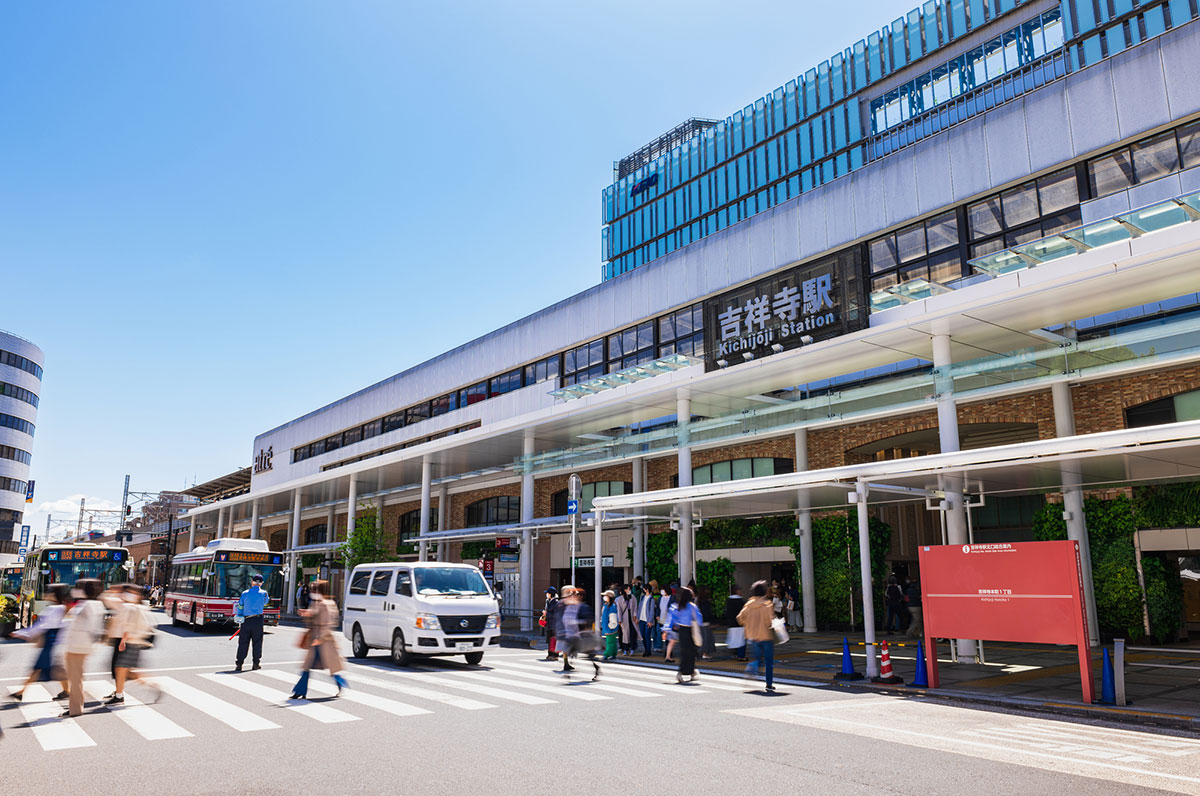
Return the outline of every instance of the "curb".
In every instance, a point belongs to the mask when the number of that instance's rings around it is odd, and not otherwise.
[[[866,681],[845,682],[796,679],[789,677],[774,677],[775,683],[810,688],[835,688],[853,693],[872,692],[909,697],[923,697],[958,704],[964,707],[979,706],[1013,710],[1019,710],[1103,720],[1116,723],[1139,726],[1166,727],[1200,732],[1200,718],[1180,714],[1146,711],[1095,704],[1046,701],[1016,697],[999,697],[967,691],[915,688],[897,685],[877,684]],[[609,664],[668,670],[676,668],[665,664],[619,659]],[[697,666],[697,673],[717,676],[738,677],[736,672]]]

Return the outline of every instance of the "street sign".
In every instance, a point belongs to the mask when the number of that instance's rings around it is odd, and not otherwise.
[[[520,558],[519,554],[513,553],[501,553],[499,556],[499,560],[503,563],[508,563],[519,562]]]
[[[575,566],[581,568],[592,568],[595,564],[595,556],[591,557],[583,557],[575,559]],[[601,567],[614,567],[614,556],[603,556],[601,560]]]
[[[497,537],[495,541],[495,547],[498,549],[509,549],[516,546],[514,537]]]
[[[494,560],[489,558],[483,560],[483,570],[485,574],[491,574],[494,570]]]
[[[567,511],[568,515],[575,515],[579,513],[579,500],[575,499],[567,500]]]

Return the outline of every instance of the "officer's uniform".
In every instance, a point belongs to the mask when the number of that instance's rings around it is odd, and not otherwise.
[[[252,640],[253,642],[253,669],[259,669],[262,653],[264,612],[269,599],[268,593],[260,587],[263,579],[260,575],[253,575],[252,580],[253,585],[241,594],[236,610],[243,619],[239,636],[235,671],[241,671]]]

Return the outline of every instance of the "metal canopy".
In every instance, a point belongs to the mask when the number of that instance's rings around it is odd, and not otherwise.
[[[524,522],[460,529],[450,529],[430,532],[413,537],[413,541],[441,542],[479,539],[518,534],[526,530],[542,532],[565,532],[570,530],[570,514],[549,517],[537,518]],[[640,520],[661,521],[661,517],[644,515],[632,515],[614,512],[604,514],[603,521],[605,527],[625,525]],[[589,512],[579,515],[579,532],[592,531],[596,513]]]
[[[861,479],[869,484],[869,504],[880,505],[939,497],[947,479],[963,484],[962,489],[969,494],[1010,495],[1061,491],[1068,484],[1090,489],[1200,479],[1200,420],[1171,424],[997,446],[957,452],[617,496],[595,498],[593,506],[600,512],[638,510],[648,515],[669,516],[679,504],[688,503],[708,517],[780,514],[808,507],[814,510],[847,509],[848,495]]]

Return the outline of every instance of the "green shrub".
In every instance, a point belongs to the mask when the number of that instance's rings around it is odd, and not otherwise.
[[[719,611],[723,606],[732,586],[735,567],[734,563],[728,558],[720,557],[710,561],[697,560],[696,565],[696,579],[698,587],[705,587],[711,590],[713,604]]]

